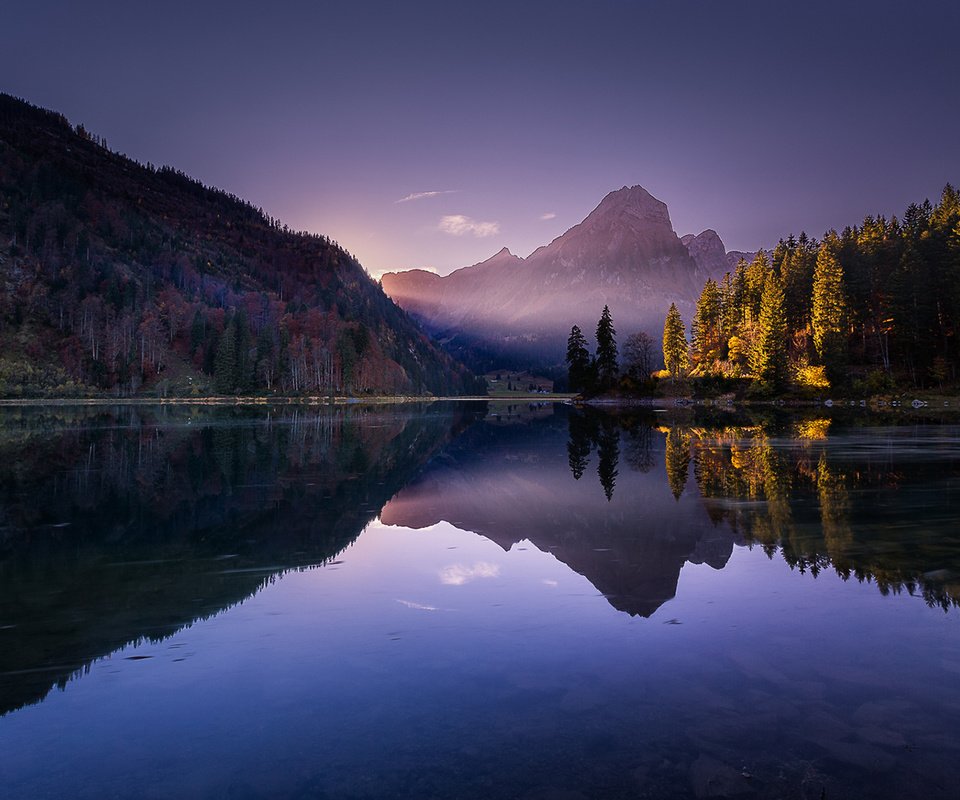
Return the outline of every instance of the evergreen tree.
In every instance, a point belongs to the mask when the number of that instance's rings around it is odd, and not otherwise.
[[[255,351],[251,345],[252,338],[246,313],[242,308],[235,314],[234,323],[236,340],[235,349],[236,364],[235,385],[240,392],[250,392],[255,385]]]
[[[721,333],[721,314],[722,310],[720,289],[714,279],[708,279],[698,300],[694,317],[691,324],[692,352],[692,361],[697,365],[708,363],[720,357]]]
[[[685,335],[685,328],[680,313],[672,302],[665,320],[663,339],[663,349],[665,366],[673,378],[678,378],[686,368],[688,363],[687,352],[687,343]]]
[[[665,448],[665,468],[670,488],[673,495],[678,500],[686,485],[688,479],[690,459],[690,436],[678,427],[671,427],[666,435]]]
[[[762,298],[758,322],[758,334],[750,355],[750,367],[757,379],[770,389],[779,390],[785,384],[787,371],[787,328],[784,305],[784,294],[780,281],[774,273],[770,272],[767,277]]]
[[[590,423],[579,413],[571,413],[568,419],[569,437],[567,446],[569,466],[574,479],[580,480],[589,461],[592,437]]]
[[[814,272],[817,253],[817,243],[807,237],[806,233],[802,232],[796,241],[796,246],[790,250],[781,265],[780,273],[785,299],[785,311],[789,330],[794,331],[803,329],[809,324]]]
[[[589,389],[590,365],[590,356],[587,346],[586,340],[578,326],[574,324],[568,339],[566,358],[568,370],[568,384],[571,392],[581,392]]]
[[[596,441],[598,460],[598,477],[603,488],[606,499],[611,501],[618,475],[619,453],[619,425],[612,419],[605,417],[600,431]]]
[[[753,324],[758,319],[763,292],[767,276],[771,270],[770,262],[765,251],[761,249],[757,253],[754,259],[746,268],[744,276],[745,281],[744,320]]]
[[[220,394],[231,394],[236,392],[238,387],[238,363],[236,347],[237,340],[235,318],[231,318],[220,337],[214,361],[214,387],[216,392]]]
[[[745,259],[741,258],[737,264],[731,282],[730,304],[731,308],[730,323],[732,329],[738,328],[747,318],[747,300],[748,296],[747,283],[747,273],[748,265]]]
[[[598,385],[601,390],[612,388],[616,384],[618,373],[618,350],[615,338],[616,334],[608,306],[605,305],[596,329],[596,364]]]
[[[820,361],[827,369],[828,375],[832,380],[843,375],[846,359],[846,305],[843,269],[836,255],[839,240],[835,232],[830,231],[821,244],[817,259],[813,285],[811,323],[814,345]]]

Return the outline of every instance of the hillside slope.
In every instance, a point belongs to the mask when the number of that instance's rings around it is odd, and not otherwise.
[[[141,165],[113,152],[79,126],[72,128],[64,117],[0,93],[0,395],[77,394],[98,391],[113,394],[239,392],[325,393],[398,392],[445,394],[475,391],[475,378],[433,343],[344,249],[323,236],[291,231],[241,199],[204,186],[173,169]]]

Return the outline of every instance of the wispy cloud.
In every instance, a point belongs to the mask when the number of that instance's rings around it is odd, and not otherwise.
[[[429,198],[442,195],[457,193],[460,190],[442,190],[440,191],[432,191],[414,192],[396,201],[397,204]]]
[[[499,222],[482,222],[463,215],[449,215],[441,218],[438,230],[456,236],[471,234],[476,237],[486,237],[499,234],[500,226]]]
[[[540,221],[547,221],[556,218],[556,213],[552,212],[547,212],[539,216]]]
[[[440,571],[440,581],[445,585],[462,585],[479,578],[491,578],[498,577],[500,573],[500,566],[487,562],[478,562],[471,566],[457,564],[446,567]]]

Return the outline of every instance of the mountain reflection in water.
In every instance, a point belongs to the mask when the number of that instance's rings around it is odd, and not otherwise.
[[[138,408],[0,412],[0,746],[0,791],[7,796],[131,796],[130,786],[154,785],[154,796],[251,797],[691,797],[949,796],[960,775],[955,763],[959,657],[955,608],[960,597],[960,428],[944,425],[862,424],[857,419],[700,417],[697,413],[601,413],[562,406],[467,403],[381,408],[266,409]],[[126,755],[110,764],[101,757],[120,743]]]

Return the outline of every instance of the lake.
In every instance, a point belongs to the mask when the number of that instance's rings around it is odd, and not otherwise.
[[[960,427],[905,411],[885,417],[704,414],[700,411],[599,413],[552,405],[438,404],[383,407],[236,409],[163,407],[0,409],[0,792],[3,798],[559,798],[954,798],[960,778]]]

